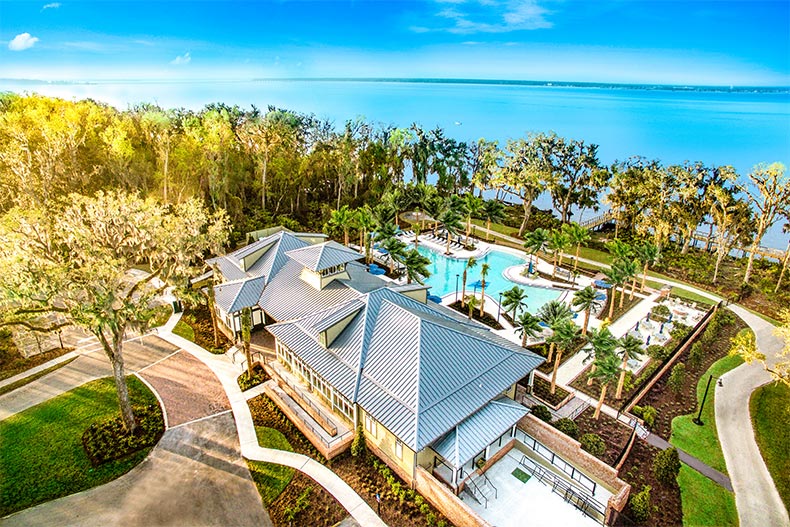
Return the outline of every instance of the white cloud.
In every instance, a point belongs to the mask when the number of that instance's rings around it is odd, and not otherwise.
[[[453,2],[453,7],[442,7],[434,16],[446,21],[431,30],[462,34],[487,33],[503,33],[515,31],[543,29],[552,27],[552,23],[546,19],[548,11],[535,0],[477,0],[469,3]],[[435,0],[440,4],[446,4],[447,0]],[[448,20],[451,25],[445,25]]]
[[[39,40],[38,38],[32,36],[27,32],[18,35],[11,40],[8,45],[8,49],[14,51],[21,51],[33,47]]]
[[[170,64],[177,65],[181,65],[190,63],[191,59],[191,57],[190,52],[186,52],[184,55],[180,55],[178,56],[170,62]]]
[[[45,5],[42,8],[42,12],[43,10],[52,9],[56,9],[60,7],[61,7],[61,3],[57,2],[52,2],[54,3],[49,3]]]

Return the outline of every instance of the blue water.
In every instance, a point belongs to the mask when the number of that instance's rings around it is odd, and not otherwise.
[[[480,272],[482,264],[487,263],[490,267],[486,280],[486,294],[492,298],[498,299],[498,294],[517,285],[527,292],[526,309],[533,314],[548,301],[558,298],[560,291],[552,289],[516,284],[503,277],[503,271],[508,267],[526,264],[526,259],[501,251],[491,250],[484,256],[477,259],[478,265],[467,272],[467,291],[480,293],[479,283],[481,279]],[[456,292],[456,275],[458,275],[457,283],[459,299],[461,292],[463,271],[467,263],[466,259],[449,258],[424,246],[419,246],[418,251],[432,260],[432,264],[427,268],[431,273],[430,277],[424,282],[431,287],[429,293],[440,297]]]
[[[663,89],[648,87],[598,86],[548,86],[430,82],[368,82],[333,80],[279,80],[224,82],[111,82],[48,84],[0,79],[0,90],[31,91],[68,98],[90,97],[124,108],[141,101],[156,102],[162,106],[198,109],[208,103],[218,101],[248,107],[253,104],[261,109],[270,105],[310,113],[332,120],[339,126],[349,119],[362,116],[373,122],[408,127],[413,121],[429,128],[441,125],[449,136],[470,142],[483,137],[504,142],[532,131],[554,131],[561,135],[599,144],[599,159],[605,164],[634,155],[660,159],[664,164],[682,163],[685,159],[718,165],[730,164],[745,176],[756,163],[779,161],[790,167],[790,91]],[[764,242],[783,249],[787,239],[777,227]],[[550,204],[545,197],[537,203],[544,208]]]

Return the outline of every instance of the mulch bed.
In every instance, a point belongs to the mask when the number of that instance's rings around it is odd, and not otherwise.
[[[648,444],[641,440],[636,440],[630,454],[620,472],[620,477],[632,486],[631,494],[636,494],[646,485],[651,486],[651,503],[655,506],[652,515],[644,524],[653,527],[676,527],[682,525],[682,507],[680,491],[677,483],[669,486],[655,479],[652,468],[653,458],[661,450]],[[630,510],[630,504],[623,511],[624,517],[619,517],[614,525],[620,527],[626,527],[636,524],[630,519],[634,516]]]
[[[73,350],[75,348],[57,348],[25,358],[18,350],[11,336],[10,331],[0,331],[0,380],[8,378],[61,356]]]
[[[335,525],[348,515],[347,511],[327,492],[321,486],[317,484],[308,476],[299,471],[295,471],[293,478],[284,490],[267,509],[270,518],[276,527],[306,526],[327,527]],[[304,492],[307,492],[307,506],[295,514],[291,523],[289,516],[292,511],[297,508],[297,502]]]
[[[550,394],[550,382],[536,375],[534,378],[532,395],[545,402],[552,407],[556,407],[568,397],[569,393],[558,385],[557,386],[554,394]]]
[[[571,347],[563,353],[560,362],[560,367],[583,348],[587,341],[583,337],[579,336]],[[539,355],[544,358],[547,358],[550,345],[543,343],[529,347],[529,350]],[[550,375],[553,371],[556,354],[556,349],[555,354],[550,362],[547,361],[538,366],[538,371],[548,375]]]
[[[479,305],[473,312],[473,319],[482,323],[496,330],[503,329],[503,326],[492,316],[485,311],[482,318],[479,313]],[[448,306],[449,307],[468,317],[468,311],[469,313],[468,305],[462,308],[460,300]]]
[[[614,322],[644,299],[636,295],[635,295],[633,299],[629,301],[630,287],[626,294],[622,308],[619,307],[620,297],[621,291],[618,290],[615,302],[616,302],[611,321]],[[608,318],[609,309],[608,298],[601,312],[598,314],[598,318],[602,320]],[[607,296],[611,296],[611,289],[609,295]]]
[[[400,500],[391,493],[390,486],[382,475],[375,470],[372,464],[374,458],[370,455],[364,460],[352,457],[348,451],[329,461],[325,460],[305,437],[265,394],[249,400],[249,404],[255,426],[271,427],[283,433],[295,452],[309,456],[326,465],[347,483],[375,510],[377,509],[375,494],[380,493],[382,497],[381,508],[381,518],[392,527],[411,527],[425,522],[421,513],[406,501],[402,505]],[[289,525],[284,516],[285,508],[293,505],[306,486],[298,482],[304,479],[314,487],[309,496],[310,507],[300,513],[295,521],[294,525],[332,525],[347,515],[345,509],[309,478],[302,475],[297,471],[295,477],[269,509],[270,516],[277,527],[285,527]],[[324,524],[324,518],[331,519],[338,518],[339,513],[339,519]],[[318,496],[325,493],[332,503]]]
[[[587,433],[594,433],[600,436],[604,441],[606,445],[606,451],[599,458],[603,461],[611,466],[615,464],[622,451],[629,439],[632,431],[628,427],[606,414],[601,413],[598,420],[593,418],[595,407],[589,407],[576,417],[575,421],[579,429],[579,437]]]
[[[201,304],[185,309],[184,313],[181,320],[187,324],[193,329],[195,337],[195,343],[204,348],[210,351],[216,347],[224,351],[232,346],[232,342],[226,338],[222,332],[218,332],[219,346],[215,346],[213,327],[210,311],[206,305]]]

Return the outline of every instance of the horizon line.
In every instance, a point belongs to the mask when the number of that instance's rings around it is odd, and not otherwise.
[[[712,90],[721,91],[744,91],[748,90],[771,91],[790,91],[790,85],[738,85],[730,84],[710,85],[706,84],[646,82],[642,83],[628,82],[540,80],[434,77],[245,77],[221,79],[217,78],[197,78],[191,79],[162,77],[146,79],[135,78],[99,79],[63,79],[49,80],[14,77],[0,77],[0,81],[25,82],[44,84],[99,84],[128,82],[133,83],[189,83],[206,82],[219,83],[283,81],[292,82],[363,82],[374,83],[378,82],[439,84],[502,85],[546,87],[621,87],[645,89],[668,89],[676,91]]]

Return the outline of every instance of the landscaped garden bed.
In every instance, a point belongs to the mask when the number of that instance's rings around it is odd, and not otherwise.
[[[219,345],[215,346],[213,326],[211,316],[207,305],[200,304],[192,307],[189,307],[185,310],[179,323],[183,323],[189,326],[192,330],[193,338],[182,335],[207,350],[213,353],[223,353],[232,346],[232,342],[224,336],[225,335],[218,331],[218,339]],[[174,330],[175,334],[180,334],[178,330]]]
[[[496,330],[503,329],[503,326],[493,316],[486,312],[484,312],[481,318],[478,305],[473,311],[473,319],[482,323]],[[468,317],[469,311],[468,305],[461,307],[461,302],[460,300],[448,306],[449,307]]]
[[[619,422],[607,414],[601,413],[596,421],[593,417],[594,411],[594,407],[589,407],[574,419],[579,429],[579,437],[585,434],[591,433],[600,436],[606,446],[605,452],[596,457],[613,467],[627,443],[630,437],[632,430],[624,424]]]
[[[13,340],[11,331],[7,328],[0,328],[0,380],[8,378],[27,370],[45,363],[69,352],[74,348],[56,348],[27,358],[22,355],[17,348]]]
[[[581,350],[587,343],[586,339],[580,336],[572,343],[568,350],[564,351],[560,360],[560,367],[568,360]],[[550,344],[542,343],[527,348],[531,351],[544,358],[547,358],[550,347]],[[554,364],[556,357],[556,349],[554,357],[553,355],[551,361],[546,361],[536,368],[543,373],[549,375],[553,372]]]
[[[267,396],[261,395],[249,401],[250,407],[255,425],[272,428],[279,431],[295,452],[307,455],[326,465],[354,489],[375,511],[378,506],[376,494],[381,496],[381,518],[392,527],[409,527],[426,523],[429,513],[434,525],[451,525],[418,494],[409,491],[408,486],[390,471],[385,471],[382,462],[368,452],[356,457],[346,452],[327,462],[303,435]],[[337,522],[324,523],[324,518],[332,519],[336,517],[336,510],[319,496],[325,492],[310,479],[297,471],[293,478],[279,497],[272,503],[269,513],[276,526],[287,527],[288,508],[292,513],[300,497],[307,493],[307,497],[300,500],[303,505],[306,499],[310,505],[298,513],[299,521],[293,525],[332,525]],[[304,490],[309,486],[314,487],[309,491]],[[345,511],[337,504],[345,516]]]
[[[238,376],[237,382],[241,390],[244,391],[259,385],[265,382],[269,379],[268,375],[260,364],[254,364],[252,367],[252,376],[250,377],[247,370]]]
[[[556,410],[571,394],[559,386],[556,386],[555,393],[551,395],[550,388],[550,382],[536,375],[534,378],[532,395],[544,402]]]
[[[158,404],[132,407],[138,427],[134,434],[128,433],[125,429],[120,415],[92,424],[84,433],[82,437],[83,446],[87,455],[95,467],[113,460],[120,459],[136,452],[155,445],[164,433],[164,421],[162,411]]]

